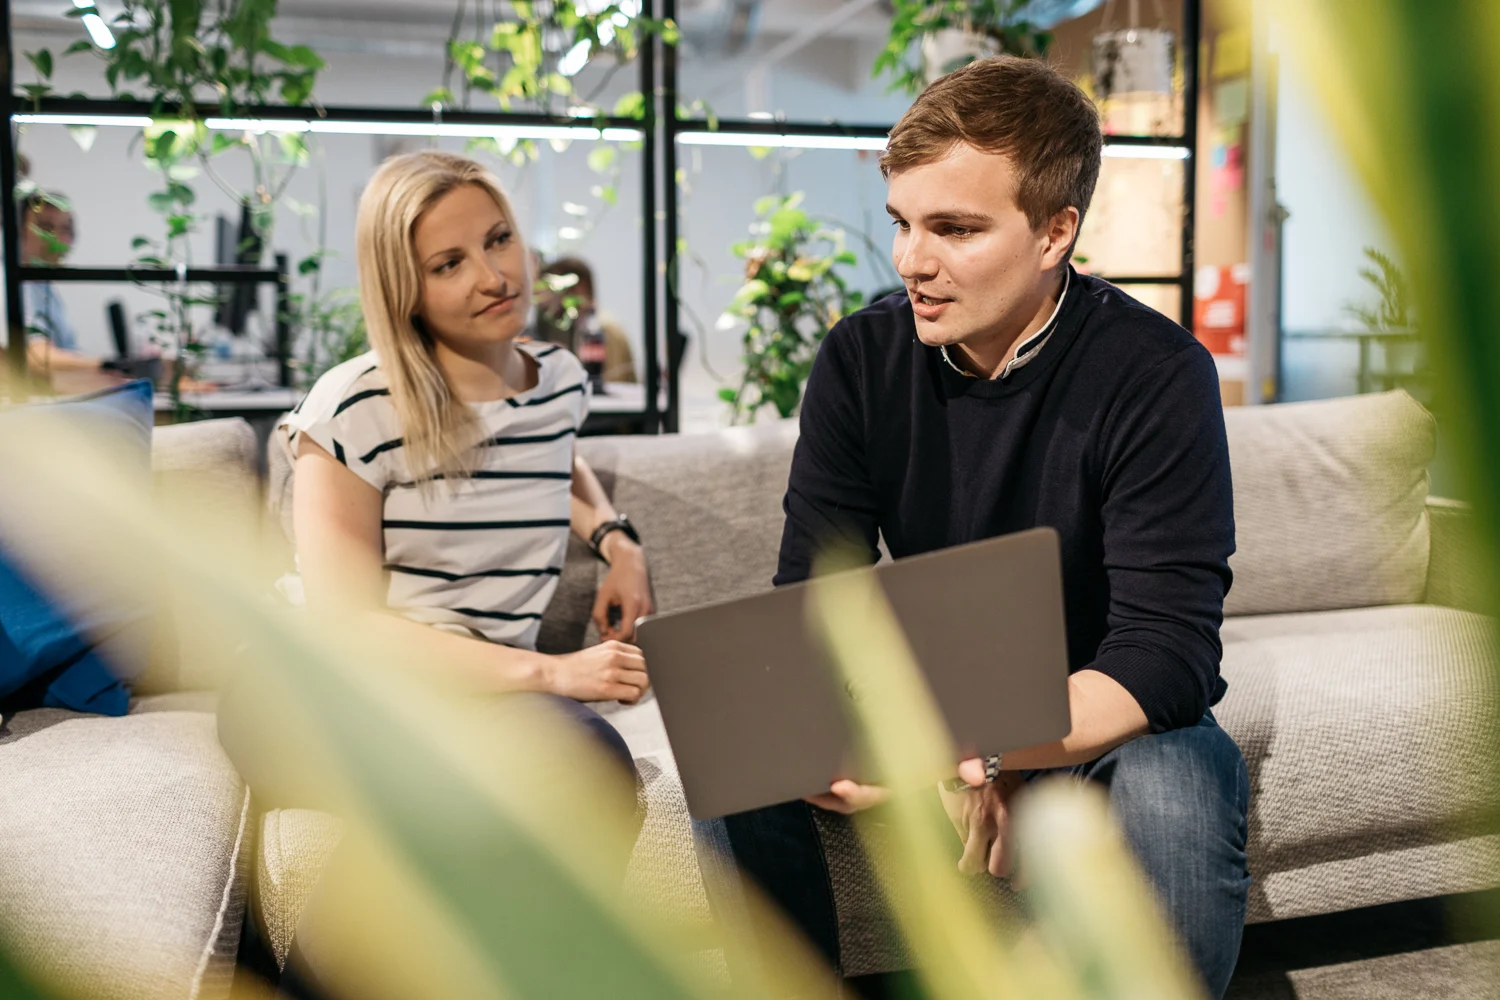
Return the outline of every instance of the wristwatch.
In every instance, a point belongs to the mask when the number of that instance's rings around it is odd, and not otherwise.
[[[1003,754],[994,754],[985,757],[982,761],[984,770],[984,784],[992,784],[997,780],[1002,769],[1003,759]],[[963,778],[958,777],[943,780],[942,785],[947,791],[955,793],[968,790],[972,788]]]
[[[590,548],[598,558],[607,562],[601,550],[601,543],[608,534],[615,531],[621,531],[635,543],[640,544],[640,537],[638,532],[625,514],[619,514],[614,518],[604,522],[597,526],[592,533],[588,543]]]

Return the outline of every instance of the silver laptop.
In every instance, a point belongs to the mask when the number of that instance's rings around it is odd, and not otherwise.
[[[739,600],[648,618],[639,624],[637,642],[643,650],[692,817],[708,819],[825,792],[836,777],[862,778],[846,715],[848,698],[819,642],[808,630],[804,608],[808,584],[797,584]],[[886,594],[958,746],[968,756],[998,753],[1060,739],[1069,732],[1068,667],[1058,536],[1051,528],[1038,528],[854,571],[873,572]]]

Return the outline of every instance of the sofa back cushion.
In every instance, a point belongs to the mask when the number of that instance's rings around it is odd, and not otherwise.
[[[678,611],[769,590],[775,572],[783,521],[781,504],[797,434],[796,421],[781,422],[698,434],[581,439],[577,449],[597,474],[616,507],[637,525],[648,554],[655,598],[659,612]],[[573,648],[596,637],[588,622],[595,586],[604,567],[574,538],[558,589],[544,619],[537,646],[545,652]]]
[[[258,471],[258,445],[254,430],[244,419],[209,420],[158,427],[152,432],[151,455],[157,502],[164,517],[203,526],[222,526],[255,531],[260,515],[261,486]],[[134,686],[138,694],[217,689],[222,686],[231,652],[239,640],[203,628],[169,606],[164,613],[177,619],[172,650],[158,650],[147,673]]]
[[[1225,412],[1234,488],[1237,551],[1231,562],[1235,580],[1224,607],[1227,616],[1325,610],[1420,602],[1423,597],[1429,554],[1429,534],[1425,507],[1429,484],[1427,469],[1436,449],[1435,423],[1431,415],[1403,391],[1314,402],[1231,408]]]

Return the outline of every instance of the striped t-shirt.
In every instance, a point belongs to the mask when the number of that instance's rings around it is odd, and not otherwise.
[[[385,379],[373,351],[339,365],[322,376],[299,405],[278,424],[278,437],[295,457],[298,436],[305,434],[383,495],[383,558],[388,576],[387,605],[411,619],[430,624],[476,631],[491,641],[533,649],[543,613],[557,585],[566,550],[570,521],[570,487],[574,440],[587,412],[587,374],[575,356],[556,345],[524,342],[516,345],[538,362],[537,386],[509,399],[471,404],[486,434],[471,479],[441,481],[424,491],[417,487],[405,461],[401,431]]]

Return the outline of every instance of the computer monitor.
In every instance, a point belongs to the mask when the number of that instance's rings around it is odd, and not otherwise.
[[[261,241],[251,222],[250,204],[243,202],[237,227],[222,215],[217,216],[216,239],[216,263],[220,265],[259,265],[262,253]],[[236,335],[244,335],[246,327],[246,316],[257,308],[257,286],[252,283],[223,283],[218,286],[217,297],[220,303],[215,314],[215,323]]]
[[[123,302],[119,300],[111,300],[107,305],[107,311],[110,329],[117,358],[123,361],[131,358],[131,348],[129,330]]]

